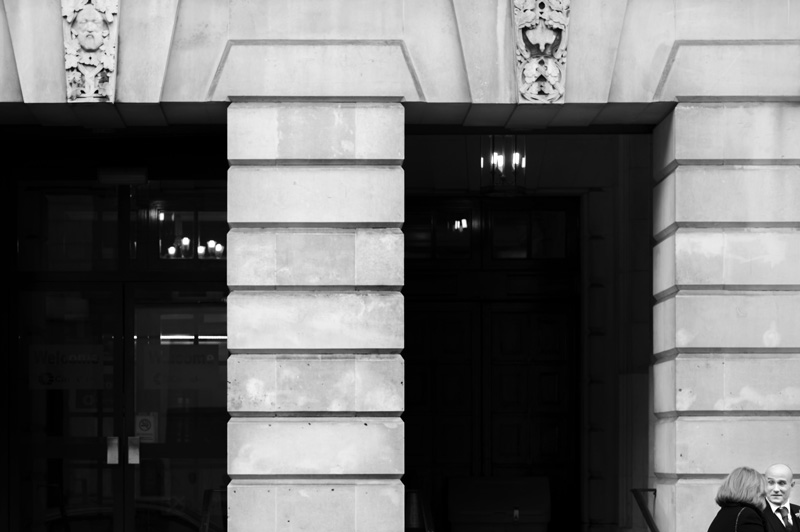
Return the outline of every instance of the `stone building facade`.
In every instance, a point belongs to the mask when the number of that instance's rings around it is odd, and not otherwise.
[[[528,172],[522,186],[529,197],[575,197],[580,210],[576,369],[571,380],[580,397],[572,408],[577,436],[575,474],[566,497],[580,504],[579,522],[584,530],[646,530],[630,489],[655,488],[654,516],[661,532],[696,530],[711,520],[717,483],[735,466],[786,462],[800,474],[800,89],[800,1],[578,0],[506,1],[458,0],[144,0],[94,3],[100,35],[109,43],[104,53],[82,41],[65,52],[65,43],[80,39],[73,18],[92,3],[44,0],[0,0],[0,122],[6,135],[41,128],[103,132],[138,127],[153,139],[174,126],[225,126],[227,147],[227,315],[227,522],[229,531],[274,530],[402,530],[407,519],[404,412],[414,390],[405,387],[404,339],[413,308],[404,306],[404,225],[409,192],[436,194],[479,191],[480,135],[518,135],[527,143]],[[448,410],[426,425],[435,433]],[[138,166],[128,158],[112,166]]]

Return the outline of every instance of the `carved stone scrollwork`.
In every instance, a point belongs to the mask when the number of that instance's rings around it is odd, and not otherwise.
[[[87,102],[114,102],[116,75],[119,0],[61,0],[62,9],[67,95],[67,100],[74,103]]]
[[[564,85],[569,17],[569,0],[514,0],[514,10],[517,29],[517,43],[516,54],[518,79],[520,94],[524,100],[540,103],[563,103],[564,95]]]

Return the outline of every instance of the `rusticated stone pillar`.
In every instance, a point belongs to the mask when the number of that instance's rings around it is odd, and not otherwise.
[[[717,511],[713,499],[722,478],[736,467],[746,465],[762,471],[772,462],[784,462],[800,470],[800,210],[800,105],[791,103],[708,103],[679,105],[654,133],[655,190],[654,197],[654,298],[654,407],[656,416],[654,460],[657,494],[656,515],[660,530],[667,532],[705,529]]]
[[[404,526],[404,490],[400,478],[404,471],[403,392],[403,256],[404,179],[401,164],[404,154],[404,110],[400,103],[234,102],[228,109],[228,221],[228,283],[231,291],[228,300],[228,412],[229,531],[277,532],[286,530],[401,531]]]

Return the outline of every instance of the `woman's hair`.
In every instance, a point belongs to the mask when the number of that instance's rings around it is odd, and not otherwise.
[[[765,499],[767,491],[767,483],[764,475],[753,469],[748,467],[740,467],[733,470],[726,478],[723,482],[718,491],[715,499],[717,504],[721,506],[732,503],[746,503],[757,507],[763,510],[766,506]]]

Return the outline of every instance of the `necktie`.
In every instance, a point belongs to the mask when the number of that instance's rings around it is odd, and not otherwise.
[[[788,532],[792,530],[792,526],[788,519],[789,510],[785,507],[780,507],[777,511],[781,514],[784,525]]]

